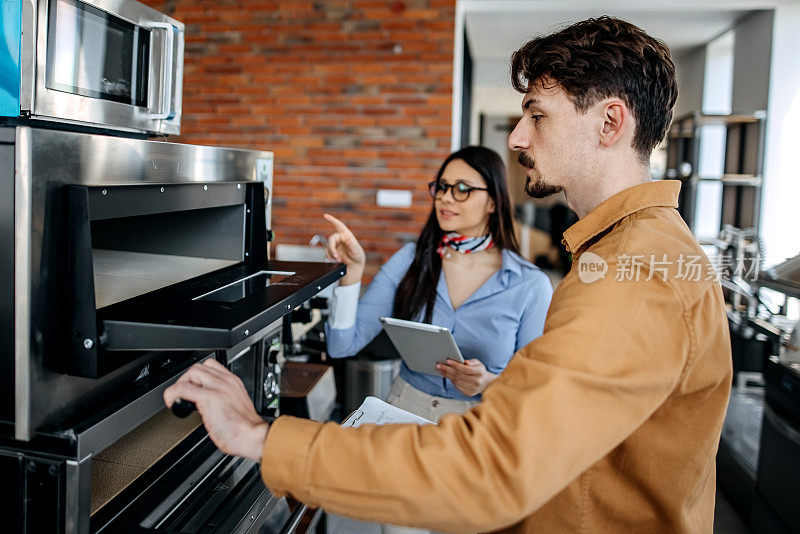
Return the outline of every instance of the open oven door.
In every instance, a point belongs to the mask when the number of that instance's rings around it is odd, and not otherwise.
[[[117,369],[136,352],[164,350],[177,351],[229,349],[255,334],[344,275],[344,264],[303,262],[279,262],[268,259],[265,208],[268,193],[261,182],[226,183],[144,184],[129,186],[66,186],[66,234],[64,256],[66,260],[65,333],[72,354],[63,361],[65,373],[95,378]]]
[[[344,274],[344,266],[340,264],[269,261],[265,269],[256,266],[244,264],[143,295],[98,310],[97,314],[104,336],[101,346],[107,350],[187,350],[232,348],[252,334],[259,331],[318,293]]]

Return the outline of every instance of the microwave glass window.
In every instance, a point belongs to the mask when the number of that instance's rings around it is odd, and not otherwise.
[[[147,105],[147,85],[149,65],[150,32],[78,0],[51,0],[49,6],[49,17],[47,75],[46,85],[50,89],[144,107]]]
[[[282,283],[281,281],[286,278],[295,274],[294,272],[282,271],[261,271],[259,272],[217,289],[191,299],[193,300],[228,303],[232,303],[238,301],[263,290],[268,286]],[[282,284],[289,284],[287,281]]]

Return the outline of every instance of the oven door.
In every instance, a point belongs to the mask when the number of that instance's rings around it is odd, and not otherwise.
[[[30,113],[34,118],[81,123],[104,128],[161,134],[178,134],[180,127],[184,33],[183,24],[133,0],[38,0],[35,13],[37,30],[35,68],[23,70],[23,94],[33,91]],[[33,43],[23,42],[23,47],[35,47]]]
[[[72,184],[65,187],[67,219],[64,254],[66,278],[65,345],[71,348],[72,357],[61,358],[64,372],[95,378],[118,368],[133,352],[167,350],[212,350],[232,348],[294,309],[345,274],[344,264],[276,261],[266,258],[265,190],[261,182],[224,183],[202,182],[195,183],[89,186]]]

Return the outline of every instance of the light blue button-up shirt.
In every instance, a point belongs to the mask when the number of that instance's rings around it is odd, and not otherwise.
[[[500,374],[515,352],[542,334],[545,319],[553,291],[549,278],[541,270],[512,252],[502,250],[502,266],[457,309],[453,308],[444,274],[440,274],[431,324],[447,327],[451,332],[465,360],[477,357],[491,373]],[[410,243],[403,247],[384,264],[359,302],[355,324],[348,329],[334,329],[326,324],[328,353],[334,358],[354,355],[371,341],[381,330],[380,317],[391,316],[397,286],[413,261],[416,244]],[[469,397],[462,394],[448,378],[411,371],[403,362],[399,375],[413,386],[426,393],[437,396],[461,400],[478,400],[481,396]],[[417,320],[422,320],[423,312]]]

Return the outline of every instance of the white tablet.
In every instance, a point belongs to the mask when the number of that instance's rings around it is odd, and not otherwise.
[[[429,324],[386,317],[381,317],[380,320],[385,330],[406,364],[410,369],[418,372],[435,375],[439,375],[435,365],[439,362],[444,362],[449,358],[461,362],[465,362],[448,328]]]

